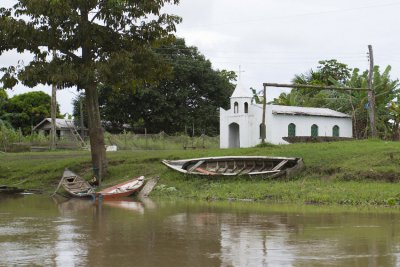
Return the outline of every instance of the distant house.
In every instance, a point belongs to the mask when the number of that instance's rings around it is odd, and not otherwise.
[[[266,105],[266,142],[274,144],[287,144],[286,137],[352,137],[352,119],[349,115],[326,108],[314,108],[290,106],[270,105]],[[251,91],[242,86],[239,81],[230,99],[231,105],[231,109],[227,110],[220,108],[220,148],[251,147],[260,144],[261,140],[261,127],[263,111],[262,105],[253,102],[253,95]]]
[[[57,118],[56,121],[56,132],[59,139],[68,139],[75,140],[74,133],[76,134],[77,130],[78,131],[80,135],[80,129],[76,128],[73,120],[67,119],[61,119]],[[33,132],[34,131],[45,134],[46,135],[50,134],[51,128],[51,118],[45,118],[38,124],[33,128]],[[87,130],[85,127],[84,132],[85,137],[87,134]]]

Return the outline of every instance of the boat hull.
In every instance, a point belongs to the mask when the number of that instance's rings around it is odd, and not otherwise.
[[[65,169],[62,177],[60,182],[65,191],[72,197],[83,198],[94,197],[92,196],[96,193],[93,187],[85,180],[76,174],[71,171],[67,169]]]
[[[141,189],[144,185],[144,176],[140,176],[142,177],[135,178],[108,188],[104,189],[96,194],[97,198],[105,200],[114,200],[130,196],[137,192],[141,190]]]
[[[162,160],[163,164],[174,170],[187,174],[193,175],[214,176],[237,176],[242,175],[275,177],[284,175],[289,176],[293,175],[305,167],[302,158],[271,157],[253,156],[231,156],[229,157],[214,157],[190,159],[178,160]]]

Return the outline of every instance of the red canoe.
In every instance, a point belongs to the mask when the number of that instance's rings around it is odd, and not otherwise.
[[[103,199],[104,200],[109,200],[116,199],[124,197],[129,196],[140,190],[143,187],[144,183],[144,176],[140,176],[140,177],[124,182],[108,188],[104,189],[96,194],[96,196]]]

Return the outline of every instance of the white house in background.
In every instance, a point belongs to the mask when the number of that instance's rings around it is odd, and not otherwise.
[[[352,138],[352,119],[349,115],[326,108],[313,108],[290,106],[266,105],[266,142],[274,144],[288,144],[282,137],[303,136],[309,136],[343,137]],[[238,148],[253,147],[261,143],[260,132],[260,126],[262,122],[263,109],[261,104],[255,104],[253,100],[253,95],[250,89],[247,89],[239,82],[230,98],[231,109],[227,110],[220,108],[220,148]]]
[[[74,121],[69,119],[64,119],[56,118],[56,129],[57,137],[63,139],[68,139],[75,140],[74,133],[78,132],[77,131]],[[45,118],[38,124],[32,130],[46,135],[50,134],[51,128],[51,118]],[[86,127],[84,130],[86,136],[87,131]]]

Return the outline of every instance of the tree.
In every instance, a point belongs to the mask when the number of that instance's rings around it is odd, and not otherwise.
[[[312,107],[321,107],[328,108],[352,115],[353,123],[353,136],[357,138],[364,138],[368,137],[369,128],[368,119],[368,102],[367,91],[351,91],[349,92],[329,90],[293,90],[288,94],[283,93],[272,103],[283,105],[288,105]],[[395,112],[397,108],[391,104],[396,100],[399,94],[399,81],[390,79],[391,66],[387,66],[383,72],[381,72],[379,66],[375,66],[373,83],[376,97],[377,121],[377,125],[380,137],[385,139],[398,136],[396,125],[397,118]],[[296,75],[293,82],[297,84],[330,85],[347,87],[364,88],[368,88],[368,70],[361,73],[357,68],[351,71],[346,64],[340,63],[335,60],[321,61],[317,71],[312,70],[305,74]]]
[[[328,86],[334,85],[339,87],[344,86],[349,79],[350,78],[352,69],[348,67],[349,66],[334,59],[329,60],[323,60],[319,61],[319,65],[315,71],[311,69],[311,70],[303,74],[295,75],[291,83],[298,84]],[[338,92],[333,90],[320,90],[300,89],[292,91],[290,94],[284,94],[280,96],[279,102],[284,102],[293,104],[299,106],[306,106],[311,107],[326,106],[330,104],[332,99],[338,98]]]
[[[50,115],[50,105],[51,97],[45,93],[40,91],[36,91],[34,92],[30,92],[14,96],[8,100],[5,106],[5,114],[3,114],[2,118],[7,121],[16,129],[20,128],[24,134],[30,134],[33,126],[37,125],[40,122],[45,118],[48,118]],[[59,109],[57,106],[57,114],[59,118],[60,116]]]
[[[26,0],[17,0],[16,4],[10,9],[0,8],[0,52],[16,48],[18,52],[28,51],[34,55],[33,60],[26,66],[14,66],[3,69],[4,74],[1,80],[4,87],[9,88],[14,86],[19,80],[24,84],[32,87],[38,84],[56,84],[59,89],[75,86],[85,91],[93,169],[97,178],[105,174],[107,165],[104,142],[103,130],[101,126],[97,87],[100,83],[105,83],[122,88],[132,88],[135,84],[146,83],[153,80],[162,74],[165,70],[160,70],[160,65],[149,48],[172,38],[171,32],[175,31],[175,24],[181,21],[179,17],[161,13],[161,9],[165,3],[177,4],[179,0],[89,0],[85,1],[71,0],[38,0],[34,1]],[[56,57],[49,61],[48,57],[53,49],[57,51]]]
[[[177,39],[173,44],[156,49],[157,53],[163,57],[172,67],[172,74],[155,84],[143,86],[140,90],[122,90],[106,85],[102,86],[99,91],[100,96],[99,101],[102,108],[102,119],[108,123],[108,130],[119,132],[123,130],[123,124],[129,124],[137,131],[144,131],[144,128],[153,133],[163,131],[171,134],[185,131],[185,126],[189,128],[194,124],[198,134],[205,132],[210,135],[219,134],[219,107],[227,108],[229,104],[229,97],[235,87],[229,82],[237,77],[234,72],[223,70],[213,70],[210,62],[194,47],[188,47],[183,39]],[[75,110],[79,110],[76,101]]]
[[[5,113],[5,107],[8,101],[8,96],[5,90],[0,88],[0,118],[1,120],[1,116]]]

